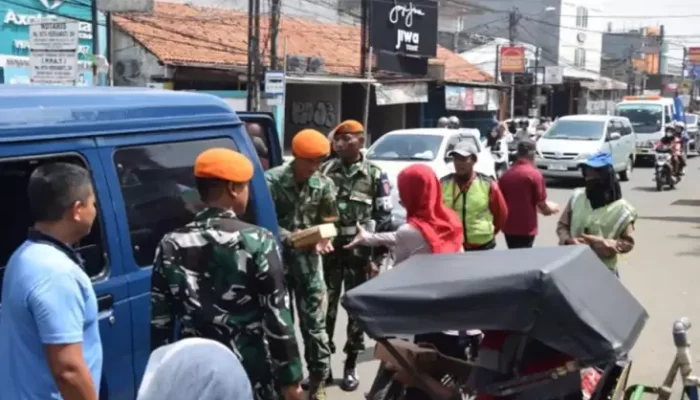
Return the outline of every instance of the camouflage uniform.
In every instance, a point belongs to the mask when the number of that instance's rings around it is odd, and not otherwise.
[[[179,338],[200,337],[215,340],[231,348],[241,361],[251,381],[256,400],[280,399],[275,386],[283,387],[299,382],[302,377],[301,362],[294,334],[292,316],[288,306],[289,298],[284,285],[284,276],[276,240],[268,230],[239,221],[234,212],[210,207],[197,214],[193,222],[165,236],[157,247],[152,278],[151,349],[171,342],[176,319],[181,320]]]
[[[349,166],[345,166],[340,158],[327,161],[320,170],[333,181],[336,187],[339,212],[339,219],[336,224],[339,234],[334,243],[335,251],[324,257],[324,272],[329,301],[326,323],[331,352],[335,354],[335,347],[332,340],[336,322],[338,306],[343,284],[346,292],[367,280],[367,267],[371,260],[378,264],[384,252],[379,249],[374,250],[364,247],[358,247],[354,249],[343,249],[354,237],[357,232],[356,223],[364,224],[370,220],[376,221],[378,232],[392,230],[391,213],[390,184],[387,177],[379,167],[364,159]],[[347,341],[343,351],[348,354],[361,352],[365,349],[363,333],[354,319],[349,318],[347,328]]]
[[[296,250],[285,244],[283,251],[283,257],[288,287],[297,304],[301,331],[304,340],[305,356],[310,376],[324,381],[329,371],[330,355],[326,325],[327,296],[323,273],[321,256],[310,250]],[[333,182],[318,172],[314,173],[306,182],[300,185],[295,180],[291,162],[266,171],[266,179],[276,210],[282,241],[292,232],[328,222],[333,222],[337,219],[338,213]]]

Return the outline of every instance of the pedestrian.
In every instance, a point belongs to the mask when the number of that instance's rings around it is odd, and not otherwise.
[[[390,231],[392,227],[390,185],[387,175],[377,166],[364,158],[361,152],[365,142],[365,131],[361,123],[353,120],[343,121],[336,129],[332,145],[339,157],[326,162],[320,170],[335,183],[340,218],[336,223],[339,234],[334,243],[335,251],[325,256],[323,262],[325,280],[328,292],[328,307],[326,326],[331,354],[336,353],[333,340],[339,300],[343,287],[347,291],[363,283],[378,272],[378,266],[386,252],[363,249],[348,250],[341,247],[350,242],[357,233],[356,225],[374,221],[377,226],[376,231]],[[359,379],[356,368],[358,354],[365,350],[364,335],[354,318],[348,317],[347,332],[347,340],[343,350],[347,356],[344,367],[341,389],[345,391],[355,391],[359,385]],[[332,382],[332,372],[327,382]]]
[[[250,381],[240,361],[230,349],[218,342],[209,339],[197,338],[187,338],[174,343],[160,347],[151,354],[137,396],[137,400],[191,400],[195,399],[218,400],[254,400],[253,392]]]
[[[275,237],[266,229],[243,222],[237,217],[245,213],[249,196],[248,184],[254,173],[253,164],[243,154],[224,148],[211,148],[199,154],[195,161],[194,171],[197,189],[205,207],[185,226],[165,235],[157,247],[151,286],[151,350],[170,343],[175,333],[176,321],[180,321],[178,338],[199,337],[216,341],[230,348],[241,361],[250,379],[257,400],[278,399],[275,383],[280,386],[285,399],[301,399],[302,393],[299,384],[302,378],[301,364],[288,303],[289,299],[284,283],[284,273]]]
[[[630,203],[623,199],[620,185],[613,167],[612,156],[608,153],[598,153],[589,157],[581,168],[585,182],[585,188],[574,190],[573,196],[569,200],[559,219],[556,231],[560,245],[585,244],[589,245],[607,266],[617,274],[618,255],[630,252],[634,246],[634,223],[638,217],[635,209]]]
[[[10,258],[6,267],[2,289],[0,331],[0,400],[43,400],[50,399],[97,400],[102,374],[103,353],[99,329],[97,300],[92,283],[82,267],[81,257],[71,248],[89,233],[97,214],[95,196],[89,172],[80,166],[67,163],[52,163],[38,166],[30,175],[27,190],[29,207],[35,223],[28,233],[27,240],[18,247]]]
[[[466,141],[458,142],[448,156],[453,158],[455,172],[441,179],[442,197],[445,205],[456,212],[463,224],[464,247],[467,251],[492,249],[496,246],[495,237],[501,230],[508,217],[508,211],[505,201],[496,181],[485,175],[474,171],[474,165],[476,164],[478,151],[475,145]]]
[[[324,159],[330,153],[330,143],[325,135],[315,130],[306,129],[297,133],[292,140],[293,162],[266,171],[266,179],[275,207],[278,219],[280,235],[283,243],[283,257],[286,270],[287,285],[296,302],[304,345],[304,354],[309,371],[309,393],[311,400],[326,399],[325,385],[330,372],[330,353],[328,336],[326,331],[327,291],[324,279],[321,255],[334,250],[330,240],[321,240],[313,249],[295,249],[289,241],[290,233],[326,223],[334,223],[338,218],[338,211],[335,186],[332,181],[321,173],[319,169]]]
[[[441,187],[436,175],[427,165],[414,164],[401,171],[397,179],[400,200],[406,210],[406,222],[396,232],[370,233],[358,225],[358,233],[352,241],[344,247],[348,249],[358,246],[392,246],[395,253],[395,261],[399,269],[401,262],[416,254],[458,253],[463,251],[463,232],[461,222],[457,214],[443,203]],[[465,359],[466,337],[457,331],[448,331],[416,335],[414,339],[415,343],[430,343],[442,353],[453,358]],[[380,368],[369,395],[375,394],[390,381],[391,373],[384,364]],[[429,395],[417,388],[409,388],[406,392],[406,400],[417,400],[430,399]],[[478,332],[467,332],[475,336]]]
[[[531,248],[538,233],[538,212],[546,216],[552,215],[558,212],[560,208],[555,204],[547,201],[547,192],[544,178],[534,164],[534,160],[536,152],[536,142],[530,139],[524,139],[517,144],[517,159],[499,180],[499,184],[508,208],[508,217],[503,229],[504,234],[508,248]]]
[[[252,122],[246,124],[246,129],[249,135],[257,154],[263,170],[269,169],[269,155],[268,148],[266,144],[266,140],[263,129],[261,125],[257,123]]]

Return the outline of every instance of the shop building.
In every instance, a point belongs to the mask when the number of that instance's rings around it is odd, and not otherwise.
[[[278,53],[281,59],[286,48],[286,90],[283,99],[266,94],[262,87],[261,111],[271,111],[276,117],[285,148],[289,148],[292,135],[300,129],[313,128],[327,133],[343,119],[367,120],[367,129],[373,139],[390,130],[423,126],[430,90],[439,81],[468,84],[473,80],[482,83],[493,78],[478,72],[476,68],[452,52],[438,46],[436,56],[430,63],[435,65],[422,76],[410,76],[372,68],[369,75],[362,68],[360,48],[360,26],[324,23],[302,18],[281,16]],[[136,14],[114,15],[112,36],[114,83],[121,86],[150,86],[184,90],[205,91],[222,97],[237,111],[246,111],[247,15],[238,11],[156,2],[154,14]],[[261,18],[261,37],[266,38],[268,18]],[[269,64],[269,47],[263,43],[265,64]],[[429,75],[436,70],[443,70],[438,80]]]

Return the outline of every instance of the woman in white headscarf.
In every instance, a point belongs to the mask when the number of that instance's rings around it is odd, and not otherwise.
[[[142,382],[138,392],[137,400],[192,400],[196,399],[217,400],[254,400],[249,379],[239,360],[233,352],[221,344],[212,340],[199,338],[188,338],[156,349],[150,356]]]

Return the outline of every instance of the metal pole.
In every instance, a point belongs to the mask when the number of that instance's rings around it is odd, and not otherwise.
[[[246,110],[250,111],[253,107],[253,100],[254,96],[253,89],[254,51],[255,47],[254,32],[254,18],[255,0],[248,0],[248,53],[246,77]]]
[[[271,0],[270,28],[271,33],[270,36],[270,65],[272,70],[278,70],[279,66],[278,52],[277,51],[279,30],[280,20],[281,4],[281,0]]]
[[[539,68],[540,52],[540,47],[536,47],[535,58],[535,65],[534,88],[534,108],[536,109],[536,113],[535,118],[540,116],[539,93],[539,77],[538,77],[540,66]]]
[[[96,63],[96,56],[100,55],[99,31],[98,18],[98,14],[97,1],[91,1],[91,24],[92,44],[93,66],[92,64],[93,82],[93,86],[98,86],[98,79]]]
[[[113,72],[112,65],[114,58],[113,52],[112,33],[113,35],[112,28],[113,30],[112,17],[111,12],[107,12],[105,16],[106,34],[106,47],[107,45],[106,53],[106,57],[108,65],[108,73],[107,86],[113,86]]]
[[[659,31],[660,35],[659,42],[658,65],[658,73],[661,77],[662,73],[662,66],[663,64],[662,59],[664,48],[664,44],[665,30],[664,25],[661,25]],[[661,79],[661,83],[663,86],[663,79]]]
[[[282,124],[279,135],[280,135],[280,142],[283,150],[284,148],[284,137],[285,133],[284,131],[285,125],[284,123],[285,119],[286,107],[286,103],[287,79],[286,71],[287,49],[287,38],[285,35],[283,45],[283,72],[285,77],[284,82],[284,91],[281,100],[282,104],[280,108],[281,112],[281,118]]]
[[[260,107],[260,84],[259,80],[262,75],[261,54],[260,47],[260,8],[261,10],[260,0],[255,0],[254,30],[255,38],[255,56],[254,81],[254,90],[253,107],[252,111],[259,111]]]
[[[368,123],[370,106],[371,94],[372,83],[371,82],[372,77],[371,68],[371,60],[373,52],[373,48],[371,45],[367,54],[366,66],[366,71],[365,75],[367,80],[366,89],[365,105],[363,119],[363,125],[365,128],[365,132],[368,132]],[[368,134],[366,140],[368,141],[367,145],[369,146],[371,139]]]
[[[515,46],[516,30],[518,21],[517,8],[513,7],[510,12],[509,17],[509,42],[510,46]],[[514,118],[514,107],[515,85],[515,74],[511,72],[510,77],[510,103],[509,110],[510,118]]]
[[[496,49],[496,56],[495,60],[496,60],[494,67],[494,83],[498,83],[500,80],[499,72],[500,54],[500,50],[501,46],[497,44]]]

